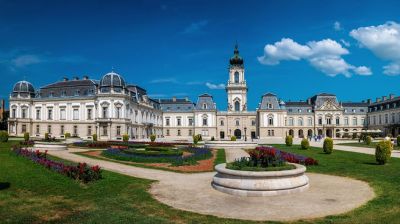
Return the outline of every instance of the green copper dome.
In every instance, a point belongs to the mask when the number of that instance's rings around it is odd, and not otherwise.
[[[230,65],[233,66],[241,66],[242,68],[243,64],[243,60],[241,56],[239,54],[238,46],[236,43],[235,47],[234,54],[230,59]]]

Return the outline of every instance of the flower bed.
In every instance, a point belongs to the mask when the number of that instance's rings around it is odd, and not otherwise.
[[[198,160],[208,159],[212,157],[212,153],[209,149],[190,147],[181,150],[161,151],[144,151],[124,150],[109,148],[101,154],[106,157],[119,160],[136,162],[151,163],[170,163],[175,166],[187,165],[196,164]],[[190,154],[182,154],[182,151],[189,153]]]
[[[282,151],[273,147],[269,147],[261,146],[263,147],[258,147],[255,149],[259,150],[263,150],[268,151],[272,153],[274,153],[279,156],[285,161],[291,163],[295,163],[305,165],[307,166],[312,165],[318,165],[318,161],[314,159],[313,158],[295,154]]]
[[[47,150],[43,153],[38,150],[34,151],[19,147],[13,147],[13,151],[16,155],[24,157],[29,159],[36,163],[41,165],[49,169],[71,178],[85,183],[101,179],[102,178],[101,171],[100,167],[96,165],[91,167],[84,163],[80,163],[76,165],[68,165],[62,162],[52,160],[47,158]]]
[[[29,140],[27,141],[21,141],[20,140],[19,145],[26,147],[32,147],[34,145],[34,141],[33,140]]]

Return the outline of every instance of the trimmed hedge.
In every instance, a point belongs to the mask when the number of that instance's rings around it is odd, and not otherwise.
[[[372,141],[372,140],[371,136],[367,136],[365,140],[366,145],[370,145]]]
[[[323,143],[323,149],[324,153],[329,154],[331,154],[333,150],[333,140],[330,138],[326,138]]]
[[[382,140],[377,144],[375,152],[375,157],[378,164],[383,165],[387,163],[391,156],[391,153],[393,149],[393,145],[390,140]]]
[[[25,142],[28,142],[30,137],[30,135],[27,131],[25,134],[24,132],[24,138]]]
[[[303,138],[301,142],[301,149],[308,149],[310,146],[310,144],[308,140],[309,139]]]
[[[67,133],[64,134],[65,138],[71,138],[71,134],[67,132]]]
[[[156,135],[152,134],[151,136],[150,134],[150,138],[151,142],[154,142],[156,139]]]
[[[125,134],[123,136],[123,142],[128,142],[129,140],[129,135]]]
[[[7,131],[0,131],[0,142],[8,142],[9,135]]]
[[[237,140],[236,136],[231,136],[231,141],[236,141]]]
[[[292,146],[293,144],[293,137],[291,135],[287,135],[289,136],[286,136],[285,141],[286,146]]]
[[[97,134],[93,134],[92,136],[92,140],[96,142],[98,139],[98,138]]]

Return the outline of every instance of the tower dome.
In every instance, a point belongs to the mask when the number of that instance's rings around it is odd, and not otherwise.
[[[239,54],[238,46],[236,43],[235,47],[234,54],[230,59],[230,65],[233,66],[238,66],[242,67],[243,65],[243,60],[241,56]]]
[[[15,97],[19,96],[18,95],[22,97],[27,97],[29,96],[34,97],[35,95],[35,90],[33,86],[30,82],[26,81],[20,81],[16,83],[13,88],[12,95]]]
[[[125,82],[122,76],[114,72],[110,72],[110,73],[105,74],[102,78],[100,82],[100,87],[125,87]]]

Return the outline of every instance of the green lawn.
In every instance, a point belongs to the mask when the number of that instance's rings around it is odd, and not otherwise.
[[[24,158],[15,156],[9,152],[10,143],[6,144],[0,144],[0,184],[4,189],[0,190],[0,223],[40,223],[46,221],[54,223],[253,223],[245,221],[224,219],[177,210],[162,204],[151,197],[147,190],[152,181],[125,176],[110,172],[103,172],[103,180],[84,185],[40,166]],[[360,208],[340,216],[333,216],[315,220],[301,221],[296,223],[398,223],[398,216],[400,212],[400,194],[398,185],[400,184],[400,159],[391,159],[389,164],[382,166],[375,165],[374,156],[347,152],[335,151],[330,155],[321,154],[322,149],[298,150],[299,146],[279,146],[280,149],[307,155],[319,160],[320,165],[309,167],[308,171],[353,177],[369,182],[374,189],[378,197],[366,205]],[[8,188],[6,183],[11,184]]]
[[[352,143],[339,143],[338,145],[352,146],[357,147],[375,148],[376,148],[376,146],[378,142],[371,142],[371,144],[370,145],[366,145],[366,144],[362,142],[358,143],[360,142],[356,142]],[[400,147],[396,145],[394,145],[394,149],[396,150],[400,150]]]

